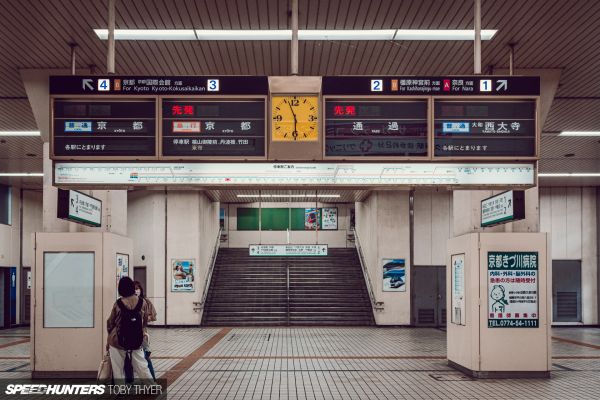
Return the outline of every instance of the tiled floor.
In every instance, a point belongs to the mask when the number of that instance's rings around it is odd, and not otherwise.
[[[600,399],[600,328],[553,328],[553,367],[551,379],[527,380],[472,380],[447,367],[445,357],[445,332],[435,329],[395,328],[236,328],[224,330],[220,328],[184,328],[173,329],[155,328],[151,330],[154,364],[159,376],[167,374],[175,379],[169,383],[169,399],[486,399]],[[29,375],[29,343],[20,343],[28,333],[27,329],[0,330],[0,378],[21,378]]]

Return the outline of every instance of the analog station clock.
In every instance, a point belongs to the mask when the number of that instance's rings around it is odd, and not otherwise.
[[[284,95],[280,96],[273,96],[271,101],[272,107],[272,141],[314,141],[318,140],[318,96],[314,95]]]

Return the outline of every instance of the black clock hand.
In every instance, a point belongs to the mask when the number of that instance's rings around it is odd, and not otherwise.
[[[292,133],[292,135],[294,138],[295,141],[297,138],[298,133],[297,132],[297,119],[295,114],[291,105],[291,103],[288,103],[289,106],[291,111],[294,118],[294,129]]]

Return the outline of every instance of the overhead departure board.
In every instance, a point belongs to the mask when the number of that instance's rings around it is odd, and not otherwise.
[[[72,156],[79,157],[154,157],[156,153],[156,108],[154,99],[116,100],[107,101],[99,100],[79,100],[55,99],[53,103],[53,156],[67,158]]]
[[[492,101],[485,100],[451,101],[435,99],[434,104],[434,156],[439,157],[536,157],[536,100]]]
[[[162,119],[163,123],[162,140],[162,155],[176,157],[195,156],[265,157],[265,99],[242,101],[214,101],[191,99],[163,99],[162,106]]]
[[[427,100],[397,101],[357,101],[349,99],[339,100],[329,100],[325,101],[325,157],[366,156],[387,156],[424,157],[428,156],[427,147]]]

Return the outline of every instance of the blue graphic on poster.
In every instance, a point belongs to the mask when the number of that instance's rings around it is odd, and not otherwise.
[[[172,259],[172,283],[171,292],[194,292],[195,290],[194,281],[195,267],[196,269],[195,259]]]
[[[305,230],[313,230],[320,229],[320,211],[315,208],[305,208]]]
[[[399,259],[386,258],[382,259],[383,271],[383,292],[402,292],[406,291],[406,278],[405,259]]]

